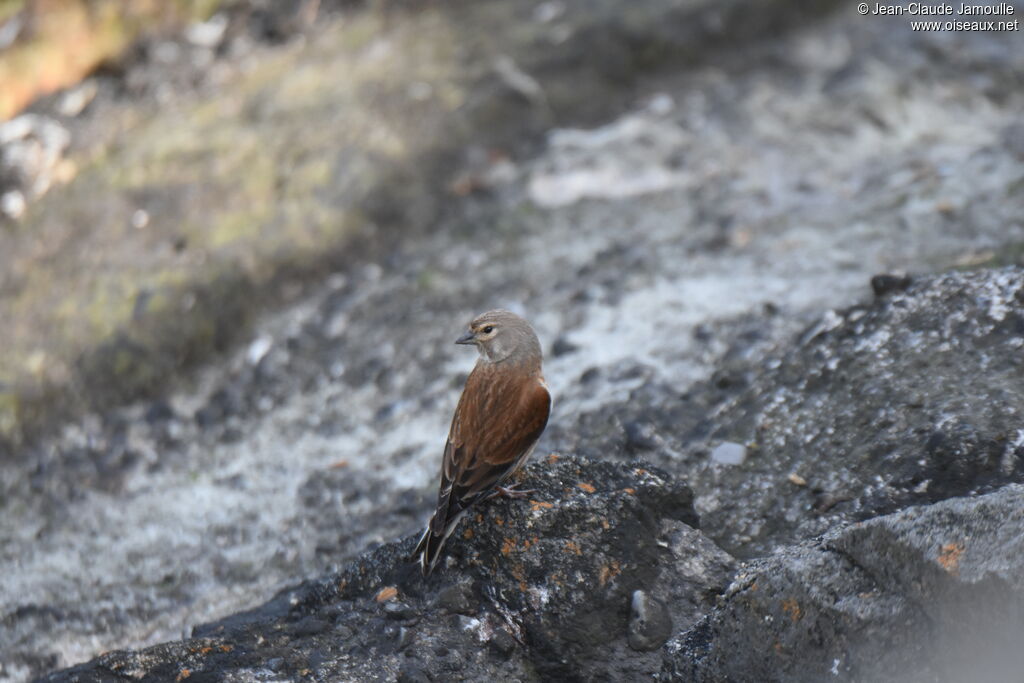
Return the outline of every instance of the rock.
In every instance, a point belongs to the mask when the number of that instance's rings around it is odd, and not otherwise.
[[[631,648],[638,651],[649,651],[657,649],[667,641],[672,632],[672,623],[671,616],[665,606],[646,592],[638,589],[633,594],[631,606],[631,614],[628,631],[628,641]]]
[[[986,405],[951,406],[956,395],[1012,409],[1014,368],[982,367],[1013,357],[1012,334],[956,350],[956,367],[921,369],[918,362],[945,356],[926,330],[963,315],[986,321],[985,305],[959,301],[955,286],[919,303],[940,270],[965,256],[1012,254],[1024,240],[1020,164],[1000,132],[1020,121],[1024,44],[1009,33],[959,33],[949,56],[937,37],[908,31],[904,17],[866,21],[838,2],[574,2],[535,33],[519,23],[533,12],[515,3],[425,3],[409,12],[393,3],[369,3],[279,51],[256,50],[199,75],[147,62],[161,76],[139,80],[97,73],[98,97],[68,127],[79,175],[29,208],[22,225],[0,229],[6,365],[26,369],[41,349],[54,384],[0,377],[0,433],[15,440],[0,460],[0,595],[0,660],[16,683],[119,649],[174,639],[195,625],[260,605],[282,586],[327,573],[422,524],[436,495],[437,462],[447,422],[472,359],[450,342],[471,315],[494,305],[522,306],[548,346],[563,332],[581,348],[544,364],[556,409],[537,455],[556,450],[623,462],[638,456],[688,480],[707,533],[747,557],[758,557],[845,523],[956,492],[926,476],[908,484],[908,499],[873,497],[925,460],[925,442],[968,488],[975,449],[998,449],[1012,477],[1020,419],[978,420]],[[561,209],[539,210],[524,193],[533,169],[583,171],[581,150],[541,144],[550,128],[623,133],[606,114],[633,121],[640,117],[686,134],[669,158],[638,135],[629,159],[686,184],[631,200],[589,199]],[[872,368],[874,350],[845,348],[858,315],[876,316],[871,329],[926,338],[924,354],[895,346],[889,368]],[[550,115],[495,80],[494,52],[509,54],[552,103]],[[21,448],[23,417],[34,423],[77,397],[87,398],[92,418],[48,428],[39,447]],[[453,198],[448,180],[514,158],[517,180]],[[380,605],[379,642],[408,653],[412,620],[391,611],[399,596]],[[109,407],[136,395],[128,386],[148,388],[174,408],[175,418],[142,425],[139,406]],[[898,266],[924,280],[872,303],[869,277]],[[892,404],[905,423],[846,423],[850,410]],[[749,446],[743,466],[722,467],[707,456],[723,440]],[[884,310],[897,305],[937,310],[933,322],[913,328]],[[182,80],[192,83],[170,105],[129,100]],[[256,367],[247,363],[244,342],[267,334],[275,343]],[[473,646],[519,657],[527,647],[508,636]],[[94,355],[86,351],[121,320],[129,336]],[[474,669],[458,649],[448,648],[446,679]],[[361,657],[357,629],[335,624],[334,638]],[[242,19],[230,25],[219,53],[236,56]],[[901,391],[927,384],[934,371],[942,387],[924,387],[925,409]],[[926,413],[950,407],[960,419],[939,429]],[[493,612],[447,613],[453,629]],[[672,107],[637,102],[640,93],[668,93]],[[791,341],[816,317],[823,322],[798,350]],[[632,593],[622,594],[620,628],[627,628]],[[657,584],[633,586],[673,605]],[[791,425],[798,431],[782,447],[770,440]],[[453,50],[451,36],[488,36]],[[825,430],[808,445],[798,439],[814,424]],[[251,678],[268,677],[264,660],[253,659]],[[292,296],[293,276],[310,286],[298,301]],[[467,149],[483,150],[483,165],[467,164]],[[193,384],[188,369],[216,357]],[[245,313],[275,310],[254,328]],[[855,377],[824,376],[831,362]],[[299,679],[291,660],[276,679]],[[134,227],[138,209],[150,216],[145,230]],[[181,66],[198,52],[181,42]],[[473,607],[488,585],[473,581]],[[74,356],[59,354],[62,340],[74,342]],[[17,310],[40,315],[28,327]],[[624,364],[650,371],[626,376]],[[183,380],[170,397],[168,377]]]
[[[442,680],[456,675],[467,680],[635,678],[658,673],[663,663],[657,648],[670,635],[672,624],[685,629],[706,612],[731,577],[732,560],[697,531],[689,488],[642,464],[618,465],[566,456],[528,468],[524,485],[537,491],[528,501],[497,501],[482,507],[452,535],[449,558],[426,580],[408,556],[419,535],[412,535],[363,555],[345,570],[287,591],[261,608],[194,629],[195,638],[132,652],[112,652],[81,666],[49,676],[48,681],[96,680],[116,674],[158,678],[179,677],[184,670],[207,678],[258,677],[271,665],[277,676],[311,676],[349,680]],[[382,586],[395,598],[381,603]],[[335,635],[340,628],[352,634],[346,640]]]
[[[735,556],[756,557],[799,539],[813,537],[839,524],[955,496],[990,491],[1003,484],[1024,481],[1024,446],[1020,417],[1024,412],[1024,302],[1024,268],[1012,267],[917,278],[906,290],[895,290],[866,304],[829,312],[785,348],[751,363],[738,356],[680,399],[672,384],[651,382],[633,391],[625,401],[613,401],[576,419],[571,438],[556,438],[553,447],[600,453],[621,453],[621,436],[593,426],[643,420],[666,445],[643,455],[671,472],[684,473],[695,491],[707,534]],[[758,468],[723,467],[706,453],[720,441],[755,444]],[[724,385],[714,380],[725,373],[734,379]]]
[[[437,602],[438,606],[452,613],[465,614],[469,614],[474,610],[473,593],[473,586],[465,582],[460,582],[446,588],[439,593]]]
[[[25,114],[0,125],[0,195],[7,197],[22,196],[21,210],[16,207],[16,199],[7,199],[2,207],[9,218],[20,218],[26,200],[34,200],[47,192],[55,180],[61,179],[60,167],[71,137],[66,129],[54,119],[34,114]]]
[[[556,357],[570,354],[580,349],[579,346],[570,341],[565,335],[558,337],[553,344],[552,349],[552,355]]]
[[[651,425],[642,423],[637,421],[631,421],[624,424],[625,442],[626,448],[636,452],[651,450],[658,447],[659,443],[656,436],[655,431]]]
[[[905,291],[912,283],[912,279],[908,276],[904,275],[884,274],[880,274],[872,277],[870,283],[873,291],[876,296],[880,297],[895,291]]]
[[[732,442],[723,442],[714,448],[711,452],[710,457],[716,463],[723,465],[741,465],[745,461],[747,454],[747,450],[744,445]]]
[[[737,576],[722,604],[697,625],[671,639],[662,680],[691,681],[734,680],[1006,681],[1019,679],[1024,663],[1021,635],[1024,631],[1024,485],[1008,485],[997,492],[974,498],[959,498],[907,510],[850,526],[751,564]]]

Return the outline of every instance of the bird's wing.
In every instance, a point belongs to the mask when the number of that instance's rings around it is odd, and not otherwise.
[[[540,379],[535,376],[525,379],[508,379],[474,371],[469,378],[455,414],[444,454],[437,512],[430,527],[438,534],[462,512],[490,491],[514,471],[539,438],[547,423],[551,402],[550,394]]]

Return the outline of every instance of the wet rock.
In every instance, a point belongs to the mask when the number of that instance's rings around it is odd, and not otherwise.
[[[959,498],[907,510],[850,526],[751,564],[738,575],[721,605],[694,627],[674,637],[668,644],[664,681],[763,680],[914,681],[1015,680],[1024,666],[1020,639],[1024,623],[1024,486],[1010,485],[997,492],[975,498]]]
[[[470,680],[632,678],[654,675],[663,665],[657,649],[671,631],[670,623],[684,629],[706,612],[731,575],[732,560],[698,532],[689,488],[642,464],[616,465],[565,456],[529,467],[524,485],[537,491],[528,501],[500,501],[480,507],[451,537],[449,558],[426,580],[408,556],[417,539],[415,535],[363,555],[346,570],[289,590],[258,609],[194,629],[195,638],[139,651],[109,653],[88,664],[51,675],[46,681],[93,680],[123,670],[142,677],[178,676],[183,669],[205,677],[245,676],[274,659],[278,675],[295,675],[303,670],[325,678],[370,680],[441,680],[454,674]],[[329,627],[332,621],[352,635],[342,642]],[[394,621],[392,605],[414,620],[405,624]]]

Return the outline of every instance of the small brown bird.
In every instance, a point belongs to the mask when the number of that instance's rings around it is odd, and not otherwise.
[[[443,456],[437,507],[414,553],[419,556],[422,572],[427,575],[434,569],[445,543],[465,513],[476,503],[497,495],[519,497],[528,493],[501,486],[529,457],[546,425],[550,413],[551,398],[541,372],[542,352],[536,333],[524,319],[506,310],[493,310],[482,314],[470,323],[468,332],[456,340],[456,344],[475,344],[481,354],[466,383],[453,418]]]

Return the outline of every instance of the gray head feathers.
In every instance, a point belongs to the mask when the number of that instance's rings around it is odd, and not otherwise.
[[[475,344],[484,360],[493,363],[527,363],[539,365],[542,359],[542,352],[538,338],[528,322],[511,311],[496,309],[481,314],[470,323],[468,332],[455,343]]]

